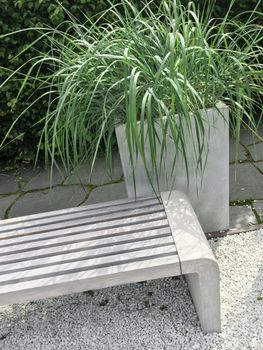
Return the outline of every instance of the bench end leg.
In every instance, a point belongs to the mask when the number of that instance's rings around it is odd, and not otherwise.
[[[221,332],[220,300],[220,291],[219,270],[218,266],[216,262],[209,260],[204,261],[195,262],[195,266],[196,272],[185,274],[186,279],[188,284],[193,301],[199,318],[203,332],[207,333],[214,332]]]

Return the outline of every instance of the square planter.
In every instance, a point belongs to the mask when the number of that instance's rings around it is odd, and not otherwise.
[[[229,117],[229,112],[226,105],[219,103],[216,108],[204,109],[201,112],[205,121],[205,133],[207,149],[208,151],[203,154],[204,160],[207,155],[206,166],[203,174],[196,172],[196,167],[193,160],[194,147],[198,143],[194,131],[194,121],[192,127],[193,132],[185,144],[187,152],[189,172],[189,184],[187,181],[187,175],[183,159],[179,155],[177,159],[174,172],[175,176],[171,176],[175,152],[175,147],[172,141],[167,138],[167,145],[165,157],[163,157],[161,169],[159,173],[159,191],[169,191],[173,189],[185,192],[189,198],[204,231],[208,232],[226,229],[229,228]],[[126,134],[126,126],[123,124],[116,127],[116,132],[118,144],[124,175],[128,197],[131,198],[142,196],[150,196],[155,193],[148,179],[141,157],[137,157],[134,167],[134,172],[136,187],[135,193],[133,174],[133,168],[130,161],[129,151]],[[153,185],[157,192],[157,183],[150,166],[150,160],[149,143],[145,131],[145,147],[147,167],[151,176]],[[156,126],[156,130],[161,138],[162,133],[160,127]],[[157,158],[160,158],[161,146],[157,151]]]

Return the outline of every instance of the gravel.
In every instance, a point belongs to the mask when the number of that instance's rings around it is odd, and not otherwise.
[[[181,277],[169,278],[148,282],[110,288],[98,291],[88,291],[84,293],[23,304],[0,307],[0,350],[8,350],[52,350],[105,349],[109,350],[122,349],[126,350],[141,349],[157,350],[168,349],[178,350],[221,349],[241,350],[248,349],[263,350],[263,230],[230,236],[209,241],[220,265],[221,275],[222,323],[222,333],[203,335],[189,293],[185,280]]]

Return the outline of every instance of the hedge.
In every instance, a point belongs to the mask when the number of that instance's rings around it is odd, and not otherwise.
[[[17,31],[24,28],[50,26],[55,27],[66,19],[66,14],[61,5],[52,0],[18,0],[14,1],[6,0],[0,0],[1,15],[0,22],[0,33],[5,33]],[[41,126],[38,122],[40,121],[46,110],[48,101],[42,100],[26,112],[13,129],[10,135],[10,141],[14,139],[9,145],[0,151],[0,160],[16,157],[23,159],[32,157],[39,138],[39,134]],[[0,97],[0,143],[12,123],[23,110],[30,105],[30,98],[33,93],[35,99],[38,95],[36,83],[31,82],[17,101],[19,82],[16,78],[8,82],[1,90]],[[18,57],[17,54],[25,49],[29,43],[34,41],[38,36],[37,31],[25,31],[14,35],[6,37],[1,40],[0,53],[0,81],[2,82],[7,78],[10,73],[32,57],[35,53],[32,49],[27,51]],[[104,9],[108,6],[107,0],[61,0],[60,3],[75,16],[81,19],[83,12],[91,15],[95,14]],[[249,1],[237,1],[232,10],[233,15],[237,14],[243,11],[250,10],[255,7],[257,0],[251,0]],[[215,7],[215,15],[220,16],[224,14],[229,5],[230,0],[217,0]],[[206,0],[195,0],[202,7]],[[43,42],[41,48],[38,44],[38,50],[44,51],[45,49]],[[263,2],[259,9],[263,12]],[[28,67],[23,70],[26,74]],[[141,4],[141,0],[134,1]],[[184,0],[186,4],[189,1]]]

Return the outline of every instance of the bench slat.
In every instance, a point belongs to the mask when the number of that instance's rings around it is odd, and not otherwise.
[[[164,221],[166,218],[165,213],[155,213],[157,214],[145,215],[131,218],[127,218],[109,222],[95,223],[65,228],[58,230],[53,230],[45,232],[41,232],[24,236],[8,238],[4,240],[0,240],[0,255],[2,250],[10,247],[11,251],[14,245],[19,246],[16,248],[20,250],[19,245],[26,244],[32,244],[39,241],[50,240],[71,236],[75,236],[81,234],[85,234],[85,237],[95,237],[100,235],[99,230],[102,236],[108,234],[115,235],[115,231],[117,235],[121,232],[132,231],[137,230],[143,230],[149,227],[154,228],[155,222]],[[168,226],[167,220],[166,225]]]
[[[0,290],[0,304],[5,304],[38,299],[47,297],[56,296],[93,289],[98,289],[121,284],[142,281],[142,280],[158,278],[165,276],[171,276],[180,274],[179,269],[179,261],[178,256],[171,255],[143,261],[139,261],[106,267],[94,270],[84,271],[51,277],[41,279],[2,286]]]
[[[33,247],[23,246],[23,249],[18,250],[16,246],[11,252],[7,247],[5,253],[0,255],[0,266],[7,263],[11,261],[16,261],[16,262],[35,258],[55,255],[59,253],[62,254],[66,252],[71,252],[79,250],[86,250],[90,248],[99,247],[103,247],[112,245],[121,244],[127,242],[142,242],[146,241],[150,239],[163,237],[167,236],[171,236],[170,227],[159,227],[159,229],[157,224],[155,229],[133,232],[121,232],[117,235],[112,236],[106,236],[98,237],[98,239],[91,239],[93,240],[86,239],[81,236],[83,240],[75,242],[75,240],[71,241],[62,239],[62,240],[56,242],[56,244],[47,244],[51,242],[48,241],[46,246],[42,244]]]
[[[23,244],[9,246],[0,248],[0,256],[5,255],[12,254],[18,252],[24,252],[37,249],[43,247],[41,248],[48,247],[57,247],[59,250],[64,244],[83,242],[93,240],[91,241],[95,241],[95,244],[103,244],[105,237],[110,237],[116,240],[121,240],[123,234],[121,231],[116,234],[115,233],[109,234],[107,230],[103,230],[99,236],[97,232],[93,232],[91,236],[87,237],[85,232],[79,234],[68,236],[50,239],[31,242]],[[151,230],[146,233],[150,237],[154,235],[158,234],[155,230]],[[138,231],[142,238],[142,231]],[[133,233],[129,233],[130,237],[132,237],[131,234]],[[128,230],[126,233],[127,234]]]
[[[95,270],[99,269],[103,267],[107,267],[111,268],[113,266],[125,263],[131,263],[139,261],[143,264],[143,260],[153,260],[158,257],[165,256],[176,255],[176,253],[174,245],[169,246],[146,249],[138,251],[125,253],[121,253],[117,255],[103,257],[84,260],[68,263],[56,265],[40,268],[29,270],[22,271],[0,275],[0,286],[16,283],[28,281],[37,280],[43,278],[54,277],[60,275],[65,275],[68,273],[76,273],[82,271]]]
[[[109,245],[105,247],[86,247],[91,249],[74,252],[69,252],[62,254],[59,252],[55,255],[42,258],[28,259],[19,263],[15,262],[11,262],[7,264],[1,266],[0,275],[12,272],[15,272],[25,270],[30,270],[34,268],[42,267],[46,266],[62,264],[71,262],[95,258],[104,257],[117,254],[123,254],[134,251],[142,250],[159,247],[172,246],[174,247],[174,242],[171,235],[166,237],[156,238],[150,239],[146,241],[135,241],[113,245]]]
[[[0,235],[1,239],[0,239],[1,245],[5,243],[1,241],[7,239],[13,236],[14,237],[39,233],[66,228],[79,226],[89,224],[89,225],[93,224],[94,226],[105,223],[110,226],[111,223],[118,222],[119,225],[123,225],[122,221],[126,219],[130,222],[135,221],[143,215],[146,219],[148,215],[151,219],[155,213],[157,217],[159,213],[160,214],[165,215],[164,210],[162,205],[159,204],[146,209],[142,208],[143,209],[131,209],[126,211],[125,214],[121,212],[106,214],[98,216],[73,220],[65,221],[58,223],[45,224],[42,226],[40,225],[36,227],[23,228],[24,225],[21,224],[21,228],[18,230],[14,230],[6,232],[2,231]]]
[[[127,198],[114,201],[110,201],[101,203],[91,204],[84,206],[62,209],[54,210],[46,212],[22,216],[8,219],[0,220],[0,226],[8,225],[14,223],[22,222],[37,219],[56,216],[61,215],[68,213],[72,213],[85,210],[101,209],[131,203],[137,204],[135,203],[145,202],[149,200],[156,199],[156,201],[160,203],[160,202],[157,198],[151,197],[138,197],[136,200]]]
[[[42,226],[46,224],[59,223],[66,221],[75,220],[79,218],[90,218],[107,214],[125,212],[129,210],[144,209],[146,212],[149,207],[161,205],[156,199],[150,199],[146,201],[134,202],[125,203],[121,205],[109,206],[105,208],[93,209],[92,211],[88,206],[83,209],[76,211],[71,211],[60,213],[55,216],[55,215],[33,219],[29,216],[27,220],[27,217],[23,218],[23,220],[17,223],[13,223],[7,224],[1,226],[1,220],[0,223],[0,232],[2,233],[14,230],[19,230],[32,227]],[[0,238],[1,239],[2,234]]]

